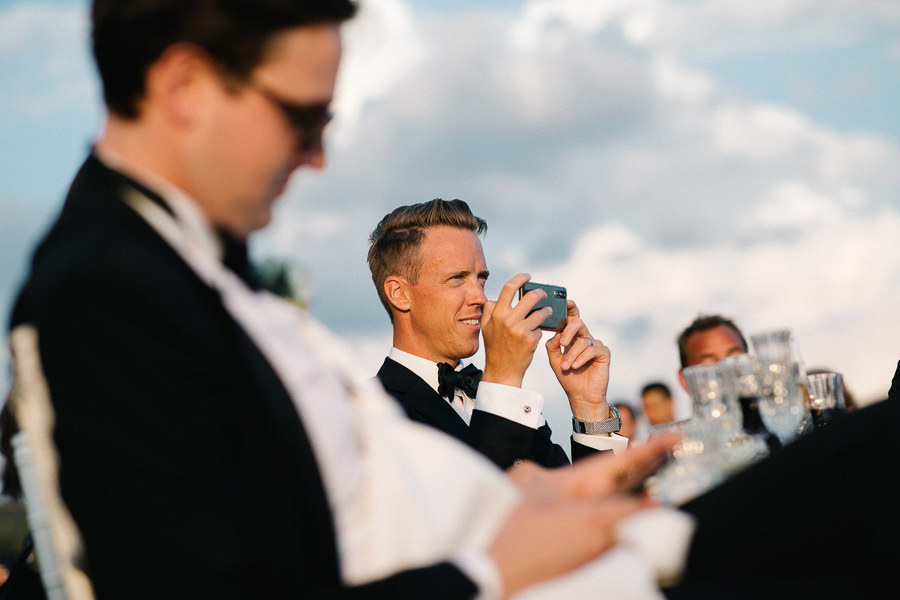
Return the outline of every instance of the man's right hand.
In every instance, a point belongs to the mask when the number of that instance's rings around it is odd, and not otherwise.
[[[523,500],[513,512],[491,546],[489,553],[503,578],[504,596],[508,597],[529,586],[566,573],[590,561],[615,545],[615,528],[620,521],[640,509],[655,505],[652,499],[634,492],[664,461],[667,453],[678,440],[678,435],[660,435],[620,455],[604,454],[583,459],[571,466],[548,470],[528,462],[511,470],[510,475],[523,492]]]
[[[481,326],[485,349],[485,366],[482,381],[521,387],[525,372],[530,365],[542,335],[539,325],[552,314],[552,308],[546,307],[529,314],[537,302],[546,298],[546,293],[539,289],[530,291],[513,307],[513,301],[520,287],[531,278],[529,274],[518,274],[511,278],[503,287],[497,301],[487,301],[483,310]]]

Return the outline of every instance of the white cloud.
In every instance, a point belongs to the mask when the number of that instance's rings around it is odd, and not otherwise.
[[[900,24],[900,6],[892,0],[759,0],[751,3],[738,0],[701,0],[692,2],[666,2],[655,21],[658,26],[648,41],[656,47],[688,54],[695,57],[718,58],[752,52],[781,50],[822,46],[841,46],[870,37],[877,32],[889,32]]]

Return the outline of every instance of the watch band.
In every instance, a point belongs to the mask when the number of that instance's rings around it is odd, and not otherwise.
[[[621,428],[621,418],[617,408],[610,403],[609,410],[612,417],[604,420],[595,422],[581,421],[573,417],[572,421],[573,425],[573,430],[575,433],[598,434],[617,433]]]

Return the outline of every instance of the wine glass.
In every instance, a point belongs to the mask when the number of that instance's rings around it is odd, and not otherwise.
[[[779,330],[751,335],[751,339],[757,359],[760,363],[759,381],[760,385],[760,394],[758,403],[760,415],[768,430],[776,434],[784,445],[789,443],[808,428],[807,424],[812,421],[808,406],[807,382],[802,365],[797,350],[797,346],[790,330]]]

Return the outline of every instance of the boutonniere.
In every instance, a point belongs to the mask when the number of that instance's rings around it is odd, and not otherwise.
[[[273,259],[267,259],[260,262],[254,262],[252,267],[254,278],[262,288],[295,304],[301,308],[306,309],[309,304],[309,276],[305,269],[292,262]]]

